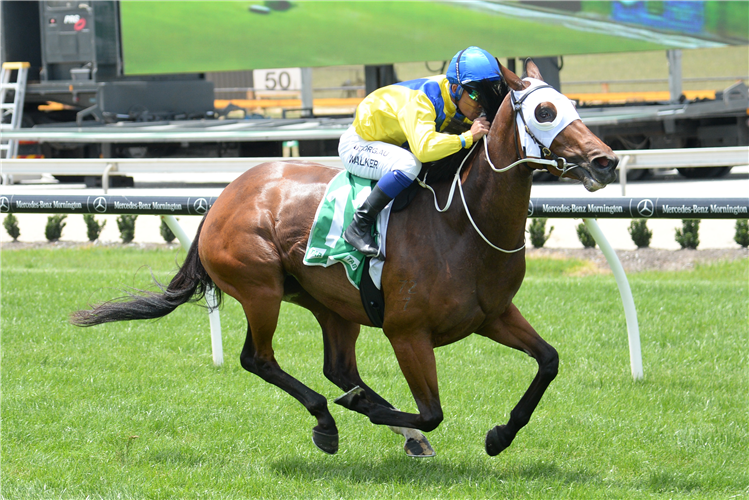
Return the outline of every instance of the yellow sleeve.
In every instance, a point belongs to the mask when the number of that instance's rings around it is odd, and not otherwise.
[[[436,112],[429,98],[424,93],[420,93],[411,100],[398,112],[398,121],[407,139],[411,151],[421,163],[435,161],[441,159],[460,150],[462,146],[459,136],[437,132],[435,124]],[[466,138],[466,145],[472,144],[472,135],[470,139]]]

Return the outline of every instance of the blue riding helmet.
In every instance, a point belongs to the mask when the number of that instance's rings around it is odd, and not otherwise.
[[[503,80],[497,60],[488,52],[478,47],[472,46],[457,53],[450,62],[446,76],[450,84],[458,84],[456,91],[454,91],[450,87],[450,93],[456,102],[461,98],[464,88],[468,88],[472,90],[477,90],[474,84],[484,81],[499,81]]]

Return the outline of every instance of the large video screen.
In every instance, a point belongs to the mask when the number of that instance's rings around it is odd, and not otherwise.
[[[291,67],[310,67],[358,64],[376,65],[404,62],[446,60],[462,48],[475,44],[500,57],[536,57],[562,55],[712,47],[749,43],[749,1],[559,1],[282,1],[138,1],[124,0],[120,3],[125,74],[181,73]]]

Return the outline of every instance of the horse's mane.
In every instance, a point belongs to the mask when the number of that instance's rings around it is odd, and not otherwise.
[[[426,176],[430,185],[438,183],[446,180],[450,180],[454,177],[455,173],[466,158],[472,151],[478,151],[478,148],[473,148],[469,149],[463,149],[451,155],[436,161],[423,164],[419,176],[423,181]]]
[[[478,151],[478,147],[469,149],[462,149],[455,153],[442,159],[424,164],[419,175],[421,179],[428,173],[429,184],[437,183],[447,180],[451,180],[463,161],[473,151]],[[482,97],[480,102],[488,120],[492,123],[502,102],[510,90],[508,85],[503,78],[498,84],[489,82],[480,82],[479,92]],[[471,128],[464,123],[453,119],[444,130],[445,133],[461,134]]]

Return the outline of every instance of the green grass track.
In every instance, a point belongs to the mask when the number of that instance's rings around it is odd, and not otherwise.
[[[428,436],[438,452],[435,459],[415,460],[405,457],[400,437],[331,402],[341,392],[322,376],[322,337],[312,315],[298,308],[285,305],[274,345],[280,365],[329,399],[329,407],[338,424],[341,438],[339,454],[331,457],[317,450],[309,439],[314,420],[292,397],[241,369],[238,360],[247,326],[237,303],[228,297],[221,314],[226,362],[218,369],[212,363],[207,313],[200,307],[184,306],[162,320],[111,324],[82,330],[66,323],[69,312],[119,295],[122,287],[147,287],[153,275],[166,282],[185,252],[92,247],[79,249],[2,251],[1,258],[1,497],[9,499],[59,499],[420,498],[725,499],[749,495],[749,439],[748,262],[721,263],[678,273],[653,272],[629,275],[641,330],[645,380],[635,383],[630,375],[625,318],[612,275],[574,276],[585,264],[575,261],[532,259],[516,302],[535,328],[560,352],[560,371],[530,422],[507,451],[492,459],[483,452],[484,435],[493,425],[504,423],[536,372],[535,363],[525,355],[474,336],[436,351],[445,421]],[[365,329],[357,347],[360,372],[367,382],[402,410],[416,410],[387,340],[378,329]]]

